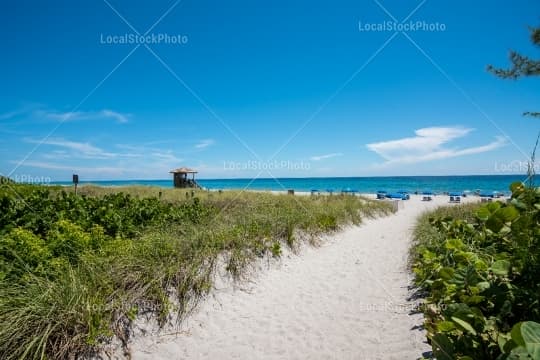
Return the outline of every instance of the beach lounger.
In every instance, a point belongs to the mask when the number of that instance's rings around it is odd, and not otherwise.
[[[481,202],[485,203],[486,202],[492,202],[493,198],[494,195],[492,193],[484,192],[482,193],[479,194],[479,195],[481,198]]]
[[[450,203],[461,203],[461,193],[459,192],[450,192],[449,195],[450,199]]]
[[[431,191],[425,191],[421,194],[423,195],[422,200],[423,201],[431,201],[432,199],[433,192]]]
[[[409,198],[411,197],[407,194],[397,193],[389,193],[391,194],[386,194],[386,197],[390,199],[407,200],[411,199]]]

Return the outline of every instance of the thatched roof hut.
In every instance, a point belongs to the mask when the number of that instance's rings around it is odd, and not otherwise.
[[[174,187],[179,188],[194,188],[199,187],[195,180],[195,174],[198,173],[197,171],[186,167],[182,167],[177,169],[169,171],[173,174]],[[188,180],[188,174],[191,174],[191,178]]]
[[[174,170],[171,170],[170,173],[177,174],[194,174],[199,172],[197,171],[186,167],[182,167]]]

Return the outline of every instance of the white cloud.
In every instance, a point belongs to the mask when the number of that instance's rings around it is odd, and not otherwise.
[[[182,164],[183,160],[175,155],[173,151],[169,149],[148,148],[144,146],[122,145],[115,145],[116,152],[105,150],[87,142],[80,142],[68,140],[61,138],[52,138],[43,141],[43,144],[53,147],[48,152],[36,154],[36,158],[32,160],[21,160],[12,162],[24,167],[43,169],[65,173],[78,172],[84,177],[90,179],[125,176],[139,178],[154,178],[168,175],[169,170]],[[34,139],[23,139],[30,143],[40,143],[42,142]]]
[[[100,112],[100,114],[107,118],[111,118],[116,120],[117,122],[122,123],[126,123],[130,120],[128,118],[132,115],[128,114],[124,114],[110,110],[106,109]]]
[[[104,150],[86,142],[77,142],[68,140],[61,138],[51,138],[42,140],[28,139],[23,139],[27,142],[36,144],[53,146],[71,150],[70,154],[63,153],[63,157],[76,157],[90,159],[109,159],[119,157],[121,154],[104,151]],[[54,157],[54,151],[53,154],[49,154],[49,157]]]
[[[129,120],[130,114],[125,114],[107,109],[99,111],[86,111],[64,112],[46,111],[42,110],[36,111],[36,115],[44,117],[50,119],[63,122],[68,121],[89,120],[112,119],[119,123],[127,123]]]
[[[444,145],[456,139],[462,138],[468,135],[473,129],[456,126],[454,127],[432,127],[419,129],[415,131],[416,136],[394,140],[368,144],[366,145],[368,149],[376,153],[386,160],[386,164],[399,163],[405,163],[409,164],[437,160],[482,153],[494,150],[506,145],[506,140],[502,137],[496,137],[494,141],[485,145],[460,149],[452,148],[446,148]]]
[[[215,141],[212,139],[206,139],[202,140],[194,146],[198,149],[203,149],[215,144]]]
[[[329,154],[314,156],[311,157],[310,160],[315,161],[319,161],[336,157],[344,156],[343,155],[342,153],[331,153]]]

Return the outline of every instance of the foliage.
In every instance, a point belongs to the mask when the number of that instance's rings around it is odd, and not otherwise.
[[[511,203],[493,202],[477,208],[470,208],[458,217],[434,217],[430,214],[421,219],[416,230],[417,243],[412,252],[412,263],[417,285],[428,294],[423,310],[426,318],[425,325],[436,359],[516,359],[520,357],[539,358],[538,340],[540,336],[540,255],[539,247],[540,231],[540,189],[517,183],[510,186],[513,193]],[[433,230],[439,234],[434,239],[431,235]],[[426,224],[426,218],[430,216],[430,224]]]
[[[529,57],[512,50],[509,55],[511,66],[509,69],[496,68],[492,65],[488,65],[488,70],[497,76],[504,79],[517,79],[521,77],[536,76],[540,75],[540,60],[532,59]],[[530,38],[532,43],[537,46],[540,46],[540,27],[530,28]],[[523,114],[526,116],[540,117],[540,112],[532,112],[528,111]]]
[[[70,358],[83,354],[91,355],[114,336],[127,345],[133,320],[142,314],[154,316],[163,326],[175,312],[181,320],[212,287],[212,276],[219,259],[223,259],[230,274],[237,279],[243,277],[252,261],[264,256],[280,256],[284,246],[294,248],[303,239],[314,240],[321,234],[333,231],[348,223],[359,223],[364,216],[374,216],[391,212],[388,205],[352,196],[294,196],[236,192],[212,193],[197,191],[192,194],[173,189],[168,190],[145,187],[107,188],[81,186],[77,195],[67,188],[11,184],[0,185],[0,359]]]

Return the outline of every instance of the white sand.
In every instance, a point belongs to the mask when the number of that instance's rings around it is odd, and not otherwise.
[[[415,327],[422,324],[422,314],[409,314],[415,304],[406,299],[412,294],[408,288],[412,280],[407,270],[407,255],[411,240],[410,235],[417,216],[424,211],[448,203],[448,196],[439,196],[430,202],[422,202],[419,196],[414,196],[408,201],[404,202],[397,214],[382,218],[367,220],[360,227],[352,227],[331,237],[319,248],[305,247],[299,255],[288,254],[277,264],[267,266],[239,289],[226,282],[219,284],[211,297],[201,304],[198,311],[182,324],[180,331],[164,330],[159,334],[136,336],[130,346],[132,359],[416,359],[431,348],[425,342],[425,334]]]

